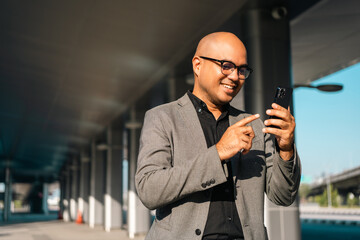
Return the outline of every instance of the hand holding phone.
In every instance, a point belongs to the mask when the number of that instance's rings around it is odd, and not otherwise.
[[[287,109],[290,103],[291,98],[293,89],[292,88],[282,87],[278,86],[280,87],[277,87],[273,102],[281,106],[286,109]],[[269,119],[279,119],[278,117],[274,116],[270,116]],[[280,127],[274,126],[268,126],[271,127],[278,128]]]
[[[295,131],[295,119],[287,109],[290,103],[292,92],[292,88],[278,87],[274,98],[274,103],[275,103],[283,108],[274,106],[274,109],[269,109],[265,112],[271,117],[265,121],[265,128],[263,128],[263,132],[275,135],[276,140],[280,151],[280,155],[283,160],[289,160],[293,155],[294,129]],[[271,125],[276,123],[277,126]],[[280,115],[282,117],[276,117]],[[276,120],[280,118],[282,120]]]
[[[287,109],[290,103],[291,98],[293,89],[292,88],[282,87],[277,87],[276,94],[275,92],[274,100],[273,102],[281,106],[286,109]]]

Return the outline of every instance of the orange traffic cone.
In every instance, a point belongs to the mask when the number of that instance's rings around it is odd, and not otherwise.
[[[77,224],[82,224],[83,223],[82,214],[80,210],[79,209],[76,221]]]

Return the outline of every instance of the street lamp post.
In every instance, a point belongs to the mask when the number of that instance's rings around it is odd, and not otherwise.
[[[329,176],[327,178],[327,192],[328,208],[331,208],[332,206],[331,191],[331,184],[330,173]]]

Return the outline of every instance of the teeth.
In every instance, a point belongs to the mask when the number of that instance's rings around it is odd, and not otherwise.
[[[227,85],[224,84],[223,86],[229,89],[233,89],[234,87]]]

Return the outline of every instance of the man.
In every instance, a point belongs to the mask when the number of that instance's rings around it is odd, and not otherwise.
[[[300,179],[300,161],[293,142],[294,138],[295,121],[289,110],[273,104],[273,109],[268,109],[266,114],[280,118],[265,120],[265,126],[259,118],[259,114],[251,115],[231,107],[229,104],[239,91],[252,70],[248,67],[245,45],[232,33],[219,32],[207,35],[199,43],[192,61],[195,81],[193,91],[187,93],[177,101],[154,108],[146,113],[140,141],[140,147],[136,177],[136,185],[139,197],[146,207],[156,210],[156,217],[146,239],[162,240],[223,239],[268,239],[264,224],[264,191],[271,201],[280,205],[290,205],[295,199]],[[271,135],[275,136],[275,144]]]

